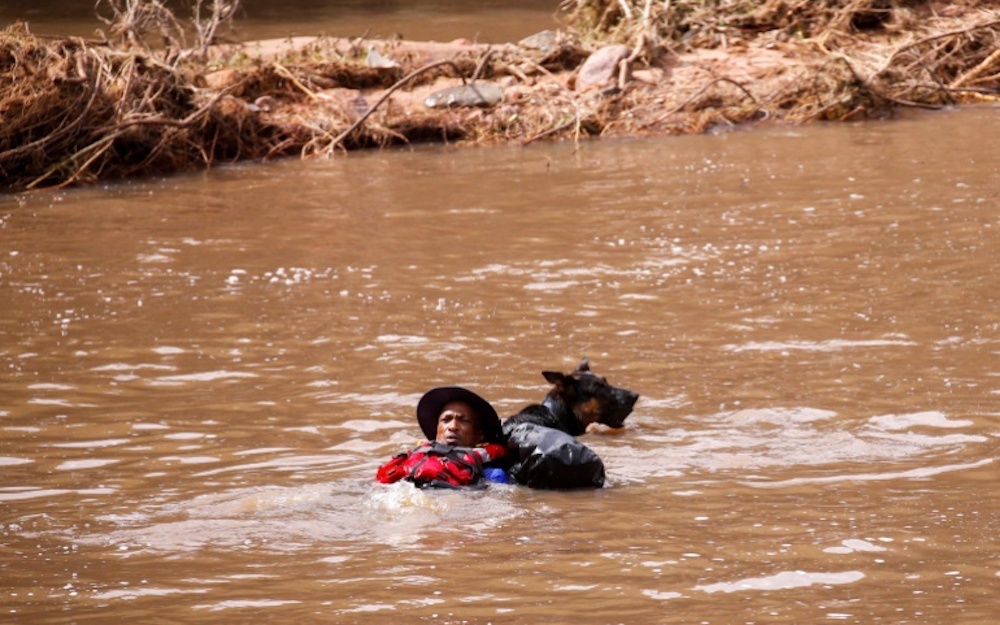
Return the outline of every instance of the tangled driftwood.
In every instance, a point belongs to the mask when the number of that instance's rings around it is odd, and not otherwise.
[[[194,165],[261,156],[269,134],[244,105],[223,92],[211,94],[194,89],[181,73],[151,56],[131,53],[77,39],[48,42],[31,36],[22,28],[11,28],[0,34],[0,103],[0,185],[21,188],[60,185],[152,171],[173,171]]]

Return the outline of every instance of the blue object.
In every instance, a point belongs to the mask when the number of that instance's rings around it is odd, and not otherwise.
[[[488,482],[506,484],[512,482],[507,474],[503,469],[495,467],[488,467],[483,470],[483,479]]]

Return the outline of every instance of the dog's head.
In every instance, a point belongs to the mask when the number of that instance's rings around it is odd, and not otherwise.
[[[613,428],[622,428],[627,417],[631,412],[640,395],[630,390],[613,386],[604,377],[590,372],[588,359],[584,358],[575,371],[567,374],[551,371],[543,371],[543,377],[554,386],[547,396],[559,399],[574,415],[584,428],[593,423],[600,423]]]

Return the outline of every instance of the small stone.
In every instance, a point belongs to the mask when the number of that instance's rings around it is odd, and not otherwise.
[[[540,52],[547,53],[555,49],[558,45],[559,35],[558,31],[552,30],[544,30],[519,40],[518,45],[524,48],[542,51]]]
[[[472,107],[480,107],[484,108],[491,107],[499,103],[503,97],[503,89],[498,83],[478,81],[474,83],[447,88],[434,92],[425,99],[425,105],[429,108]]]
[[[576,82],[576,90],[581,92],[593,89],[604,89],[617,84],[619,73],[619,65],[621,61],[628,58],[631,53],[630,47],[620,44],[605,46],[590,55],[581,67]]]

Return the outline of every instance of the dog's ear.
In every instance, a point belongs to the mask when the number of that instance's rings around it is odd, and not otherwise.
[[[555,371],[543,371],[542,374],[546,380],[550,383],[554,385],[560,385],[564,381],[566,377],[563,373]]]
[[[577,368],[577,372],[590,372],[589,363],[589,358],[585,356],[580,363]]]

